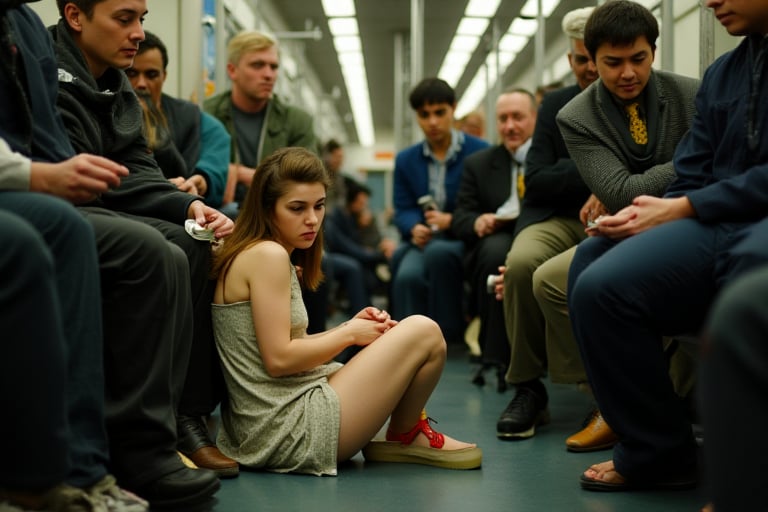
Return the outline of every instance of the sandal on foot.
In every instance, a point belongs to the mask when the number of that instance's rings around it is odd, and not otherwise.
[[[697,479],[695,475],[682,476],[662,481],[639,481],[625,480],[622,482],[610,482],[589,477],[583,474],[580,477],[580,482],[581,488],[585,490],[605,492],[617,492],[637,490],[683,490],[695,488],[697,484]]]
[[[428,422],[432,419],[427,417],[423,411],[421,417],[412,430],[406,433],[398,434],[388,430],[386,436],[386,441],[371,441],[363,449],[363,456],[367,461],[378,462],[391,462],[410,463],[428,465],[450,469],[471,469],[480,468],[482,461],[482,450],[476,446],[453,450],[442,450],[445,441],[443,434],[433,430]],[[420,432],[429,439],[430,447],[413,446],[412,442]]]

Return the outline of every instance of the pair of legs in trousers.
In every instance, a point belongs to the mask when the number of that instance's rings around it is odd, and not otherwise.
[[[533,274],[533,292],[545,320],[547,354],[557,354],[550,357],[550,364],[560,362],[558,366],[551,369],[551,380],[560,383],[579,383],[588,381],[573,331],[567,301],[568,271],[578,247],[574,246],[544,263]],[[673,340],[668,338],[665,342],[665,348],[670,356],[670,376],[673,381],[674,388],[679,396],[686,397],[693,388],[695,381],[695,358],[684,345],[670,353],[668,348]]]
[[[133,217],[98,208],[89,207],[80,209],[95,231],[100,266],[104,338],[104,364],[106,384],[106,415],[113,472],[127,487],[138,490],[155,480],[180,468],[181,463],[176,453],[176,412],[186,377],[193,330],[193,320],[188,257],[179,246],[167,240],[159,230]]]
[[[0,192],[0,236],[3,246],[0,256],[3,284],[0,294],[0,323],[3,327],[0,361],[0,407],[6,419],[0,423],[2,439],[13,440],[4,447],[4,463],[0,468],[0,488],[38,493],[62,483],[85,490],[107,475],[108,450],[104,419],[101,319],[98,262],[92,229],[75,208],[61,200],[45,195],[27,192]]]
[[[465,323],[463,302],[464,290],[462,257],[463,259],[463,241],[435,236],[422,250],[410,243],[401,246],[393,257],[392,303],[393,317],[399,320],[414,314],[422,314],[436,321],[441,328],[445,339],[450,344],[462,343]]]
[[[507,374],[507,381],[516,384],[541,378],[548,371],[553,382],[577,382],[584,373],[574,345],[570,350],[560,344],[556,333],[546,328],[545,318],[534,294],[534,275],[545,262],[571,248],[585,238],[584,227],[577,219],[554,217],[547,220],[524,228],[516,237],[506,259],[506,271],[504,277],[504,312],[511,350],[510,364]]]
[[[599,408],[620,439],[614,450],[613,461],[615,469],[627,482],[651,484],[686,480],[696,471],[696,447],[687,414],[672,386],[662,340],[662,336],[694,332],[700,329],[711,302],[720,287],[746,271],[768,261],[768,220],[753,224],[739,223],[705,224],[692,218],[664,224],[619,242],[602,237],[590,238],[579,245],[569,273],[568,300],[574,331]]]
[[[489,275],[497,274],[513,242],[513,234],[506,232],[498,232],[479,239],[469,255],[466,264],[466,273],[471,276],[472,297],[480,319],[480,329],[478,337],[482,355],[482,362],[484,366],[494,366],[505,372],[509,363],[510,353],[509,345],[504,318],[504,310],[502,302],[496,299],[495,294],[487,290],[487,280]]]
[[[706,438],[704,449],[706,460],[707,492],[717,512],[733,512],[761,509],[764,505],[764,490],[768,481],[768,458],[765,453],[764,430],[767,421],[765,404],[768,400],[768,345],[766,337],[768,330],[768,266],[763,266],[737,279],[724,290],[712,310],[702,352],[700,400]]]

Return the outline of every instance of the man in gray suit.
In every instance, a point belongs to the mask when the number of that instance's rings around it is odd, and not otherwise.
[[[697,450],[689,420],[666,375],[667,365],[662,349],[661,336],[699,330],[722,286],[768,263],[768,131],[760,127],[768,115],[768,96],[764,85],[768,66],[768,3],[742,0],[707,0],[706,5],[731,35],[746,36],[734,50],[721,56],[706,71],[695,99],[696,111],[688,131],[679,142],[674,154],[675,179],[662,198],[643,195],[634,198],[631,204],[598,224],[602,236],[589,238],[579,246],[569,272],[569,299],[575,335],[586,364],[596,397],[607,420],[620,436],[611,460],[590,467],[581,477],[581,487],[596,490],[626,490],[640,487],[679,488],[695,484]],[[749,462],[762,459],[759,453],[734,449],[727,440],[728,467],[746,475],[755,471]],[[752,510],[754,502],[733,506],[715,500],[714,510]],[[745,434],[738,419],[729,416],[727,433]],[[719,375],[720,392],[728,393],[727,375]],[[722,433],[722,425],[704,424],[709,436],[710,426]],[[736,392],[729,395],[734,402],[743,398]],[[725,422],[727,411],[717,414]],[[760,421],[752,415],[747,422]],[[745,486],[736,491],[750,492]]]
[[[596,8],[585,26],[585,45],[595,61],[600,79],[560,111],[557,120],[566,143],[584,181],[599,201],[589,216],[588,233],[594,237],[581,243],[579,247],[604,237],[602,220],[628,206],[639,196],[662,196],[674,178],[675,170],[672,160],[676,147],[690,127],[695,111],[694,99],[699,85],[697,80],[652,69],[659,26],[653,15],[643,5],[624,0],[617,0]],[[552,266],[539,285],[542,289],[550,289],[554,280],[570,294],[573,281],[564,276],[574,273],[570,262],[581,249],[575,249],[547,263]],[[602,413],[621,440],[627,431],[614,424],[615,410],[602,399],[606,384],[604,380],[595,383],[591,354],[580,345],[589,379]],[[572,302],[568,301],[573,323],[580,321]],[[556,300],[551,297],[546,300],[562,304],[565,297],[561,294]]]
[[[699,84],[696,80],[652,69],[658,33],[658,23],[651,13],[639,4],[623,1],[610,2],[592,13],[585,27],[585,45],[597,68],[600,78],[562,108],[557,116],[557,122],[571,158],[594,197],[581,216],[589,226],[600,214],[614,212],[629,204],[639,194],[661,196],[675,175],[671,160],[676,145],[688,128],[694,112],[694,97]],[[558,332],[558,346],[575,346],[566,305],[568,270],[577,245],[540,264],[533,275],[533,291],[546,322],[546,332]],[[507,379],[519,388],[527,387],[532,390],[527,401],[519,404],[516,410],[504,412],[515,422],[515,432],[524,431],[547,419],[547,402],[540,379],[546,368],[520,364],[511,368]],[[584,436],[592,429],[605,431],[603,419],[596,415],[588,430],[578,434],[576,451],[591,445],[594,449],[609,447],[616,438],[605,437],[603,442],[585,442]],[[634,139],[630,130],[630,119],[623,106],[638,103],[640,114],[645,123],[645,138]],[[587,228],[587,234],[597,234],[594,228]],[[517,322],[526,322],[525,316]]]

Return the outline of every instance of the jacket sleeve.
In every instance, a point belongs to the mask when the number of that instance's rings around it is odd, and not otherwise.
[[[559,96],[549,96],[544,99],[538,114],[532,142],[525,163],[525,178],[526,202],[538,205],[549,205],[553,204],[561,206],[565,203],[574,203],[583,202],[590,193],[589,189],[582,179],[575,163],[568,153],[556,122],[556,116],[563,103]]]
[[[663,195],[668,185],[674,178],[674,172],[672,160],[651,167],[642,173],[634,174],[630,171],[620,151],[614,142],[619,136],[613,137],[608,133],[600,133],[600,127],[606,131],[612,130],[608,122],[603,122],[591,113],[584,116],[586,108],[582,102],[574,109],[575,99],[561,110],[557,117],[557,122],[568,150],[584,182],[610,212],[614,213],[630,204],[635,197],[644,194],[658,196]],[[586,97],[582,95],[576,99],[582,100]]]
[[[228,174],[230,154],[230,136],[223,124],[210,114],[201,111],[201,149],[196,169],[207,176],[208,186],[206,201],[210,206],[217,207],[221,205]]]
[[[4,139],[0,138],[0,190],[29,190],[31,173],[31,160],[19,153],[13,151]]]
[[[417,177],[413,174],[420,172],[416,169],[409,168],[414,164],[410,160],[407,155],[401,152],[396,158],[395,162],[394,177],[394,187],[393,202],[395,211],[394,222],[405,242],[411,240],[411,230],[416,224],[424,222],[424,218],[423,213],[418,205],[418,199],[419,195],[414,188],[414,182]]]
[[[180,224],[186,219],[189,203],[200,198],[180,191],[166,180],[147,148],[146,140],[139,133],[132,137],[126,137],[120,145],[114,144],[108,152],[103,145],[102,136],[97,122],[91,117],[91,113],[63,86],[59,91],[58,106],[71,141],[77,153],[89,153],[103,156],[123,165],[129,169],[129,175],[123,178],[119,187],[103,194],[95,205],[131,214],[158,218]]]
[[[287,147],[303,147],[311,151],[316,153],[318,149],[317,139],[314,132],[313,121],[312,117],[308,114],[298,109],[292,109],[292,119],[290,124],[293,128],[289,134]]]
[[[705,222],[737,222],[762,220],[768,213],[768,130],[762,130],[757,151],[761,153],[754,164],[746,164],[747,141],[738,147],[725,143],[732,125],[744,125],[738,121],[728,120],[746,111],[745,100],[736,93],[734,98],[729,100],[722,91],[710,91],[708,86],[717,82],[724,83],[723,79],[706,76],[712,72],[712,66],[705,75],[696,98],[696,114],[693,119],[691,128],[679,144],[675,156],[676,179],[668,189],[666,197],[687,196],[700,219]],[[760,119],[764,119],[768,103],[763,99],[762,105],[758,106]],[[721,70],[720,77],[727,72]]]
[[[452,217],[451,229],[455,237],[470,245],[474,244],[478,238],[474,230],[474,221],[483,213],[488,213],[482,211],[479,199],[479,188],[478,177],[488,162],[481,155],[475,154],[467,158],[464,162],[464,170],[457,197],[457,205]]]

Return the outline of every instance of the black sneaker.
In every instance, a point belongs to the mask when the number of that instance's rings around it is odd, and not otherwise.
[[[546,394],[543,395],[526,386],[518,386],[514,397],[501,415],[497,423],[497,435],[500,439],[529,438],[534,435],[536,426],[548,423],[550,419],[547,404],[548,400]]]

